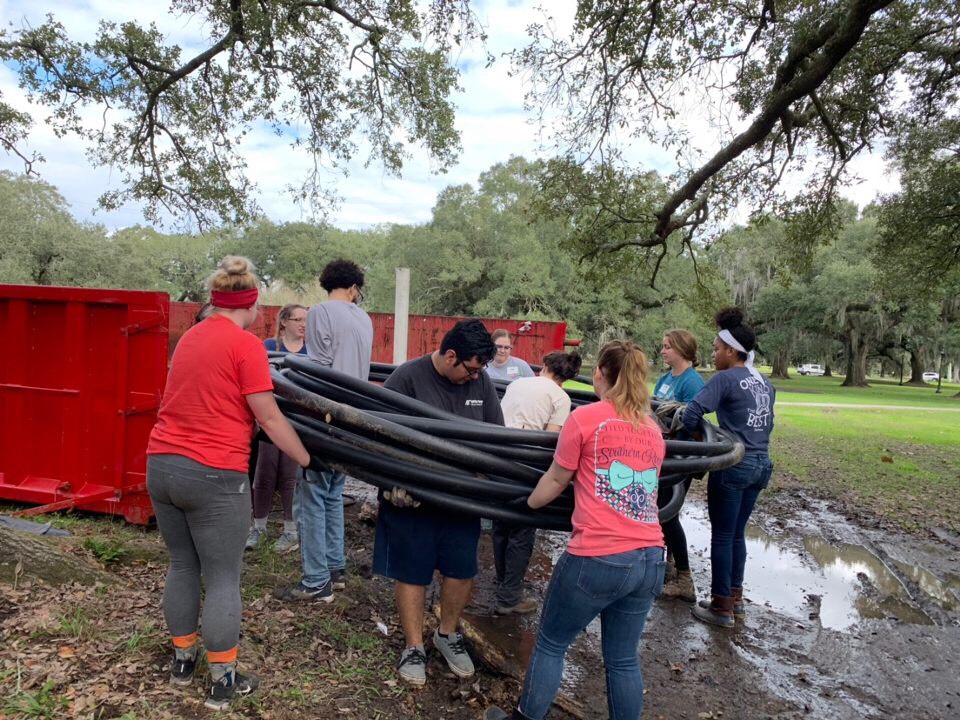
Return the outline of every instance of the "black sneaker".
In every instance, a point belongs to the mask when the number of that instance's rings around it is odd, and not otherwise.
[[[209,694],[204,704],[207,708],[215,710],[222,710],[226,708],[235,700],[251,694],[259,685],[259,678],[253,675],[247,675],[234,671],[227,673],[217,681],[212,683]]]
[[[293,600],[302,601],[318,601],[326,603],[332,602],[334,598],[332,581],[328,580],[324,585],[318,588],[312,588],[304,585],[302,581],[289,590],[288,597]]]
[[[193,679],[196,666],[196,656],[192,659],[178,659],[175,655],[173,661],[171,668],[170,680],[171,684],[179,686],[189,686]]]
[[[345,590],[346,586],[346,573],[345,569],[336,569],[331,571],[331,582],[333,590]]]

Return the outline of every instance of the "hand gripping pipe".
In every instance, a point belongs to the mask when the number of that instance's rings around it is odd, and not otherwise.
[[[446,510],[550,529],[569,530],[573,503],[572,486],[547,507],[534,511],[524,501],[552,461],[557,433],[514,429],[466,419],[371,383],[362,381],[296,355],[271,355],[272,373],[278,403],[313,456],[321,462],[383,490],[402,488],[421,501]],[[743,446],[724,431],[703,420],[700,430],[703,441],[665,439],[667,451],[659,479],[660,493],[669,493],[669,500],[659,511],[661,522],[677,516],[685,498],[684,478],[735,465],[743,457]],[[370,381],[384,381],[395,367],[374,363],[371,368]],[[578,390],[574,405],[598,400],[592,392]],[[501,396],[506,384],[495,384]]]

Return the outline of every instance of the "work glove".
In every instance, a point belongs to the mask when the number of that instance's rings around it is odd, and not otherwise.
[[[313,454],[311,456],[309,465],[302,469],[305,471],[309,470],[318,473],[331,472],[332,468]]]
[[[417,500],[404,489],[397,487],[383,493],[383,498],[395,506],[401,508],[416,508],[420,506],[421,502]]]
[[[676,435],[679,431],[683,429],[683,416],[686,404],[674,401],[667,401],[659,404],[655,412],[656,415],[661,424],[670,436]]]

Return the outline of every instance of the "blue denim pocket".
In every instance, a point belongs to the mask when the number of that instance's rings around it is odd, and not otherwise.
[[[579,557],[580,565],[577,581],[578,589],[593,599],[602,600],[612,600],[622,595],[627,584],[632,568],[631,564],[618,563],[595,557]]]

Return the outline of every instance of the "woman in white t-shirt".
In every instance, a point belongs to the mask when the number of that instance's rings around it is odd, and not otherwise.
[[[505,426],[513,428],[559,432],[571,409],[571,399],[560,386],[579,372],[582,360],[577,353],[552,352],[546,356],[539,376],[517,379],[508,386],[501,401]],[[495,610],[498,614],[524,614],[536,611],[538,604],[536,600],[523,597],[522,586],[535,542],[536,528],[494,520],[492,536],[497,582]]]

